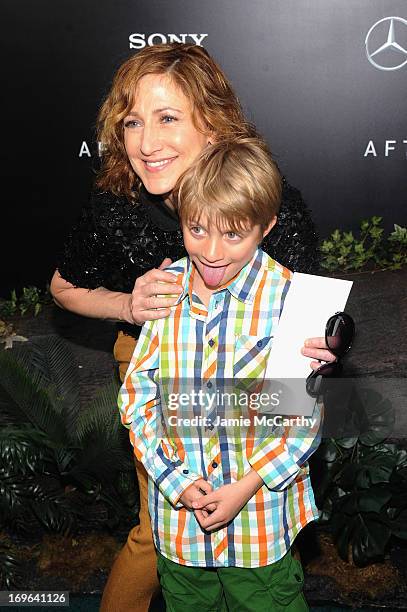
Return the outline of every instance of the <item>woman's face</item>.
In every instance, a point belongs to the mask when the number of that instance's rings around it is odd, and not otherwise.
[[[140,179],[147,191],[153,194],[166,194],[172,191],[179,177],[192,163],[210,141],[209,135],[198,131],[192,120],[192,107],[189,100],[167,75],[150,74],[141,78],[137,87],[133,107],[124,120],[124,140],[126,151],[133,169]]]

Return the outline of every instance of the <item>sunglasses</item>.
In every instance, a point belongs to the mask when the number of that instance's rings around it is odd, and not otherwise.
[[[352,345],[355,333],[355,325],[351,316],[343,312],[339,312],[328,319],[325,330],[325,338],[326,344],[331,353],[335,355],[336,361],[327,363],[322,365],[311,373],[306,380],[306,391],[312,397],[316,398],[321,392],[321,384],[324,377],[332,377],[340,375],[343,370],[341,360],[350,349]]]

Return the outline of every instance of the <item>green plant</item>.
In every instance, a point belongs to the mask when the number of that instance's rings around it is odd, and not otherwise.
[[[9,300],[4,300],[0,305],[0,316],[4,316],[6,317],[15,315],[17,312],[18,303],[17,296],[15,289],[14,288],[11,292]]]
[[[390,254],[392,259],[393,269],[397,269],[407,264],[407,228],[402,227],[394,223],[394,231],[389,235],[388,240],[391,244],[390,249]]]
[[[83,405],[79,392],[78,367],[68,346],[58,336],[47,336],[30,341],[23,346],[0,354],[0,496],[0,522],[16,531],[31,532],[42,529],[68,534],[83,528],[119,527],[135,520],[136,502],[136,490],[131,452],[127,433],[121,425],[116,406],[118,383],[114,382],[101,390],[89,405]]]
[[[23,574],[21,567],[21,561],[15,546],[14,546],[9,538],[3,534],[0,534],[0,589],[5,589],[10,590],[21,587],[21,585]]]
[[[385,238],[384,230],[381,226],[382,217],[374,216],[370,219],[362,220],[360,227],[360,237],[355,237],[351,231],[347,232],[336,229],[327,240],[324,240],[321,246],[322,257],[321,266],[329,271],[342,270],[359,270],[366,266],[377,266],[382,269],[398,269],[407,264],[407,229],[395,224],[394,231]]]
[[[319,523],[330,525],[339,555],[348,562],[350,550],[355,565],[363,566],[382,558],[393,536],[407,540],[407,451],[392,443],[385,442],[394,425],[394,411],[390,402],[371,389],[363,389],[356,394],[354,390],[350,403],[353,412],[346,421],[349,427],[349,418],[352,422],[352,434],[344,437],[324,439],[313,458],[314,480],[313,481],[317,504],[321,511]]]
[[[51,302],[51,297],[48,288],[43,291],[33,285],[28,287],[24,287],[20,296],[18,296],[16,291],[14,288],[11,292],[9,300],[4,300],[0,305],[0,316],[8,317],[13,316],[19,313],[23,316],[31,311],[36,317],[41,310],[43,305]]]

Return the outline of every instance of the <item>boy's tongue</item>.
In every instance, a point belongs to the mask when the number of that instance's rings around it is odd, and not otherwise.
[[[220,284],[225,272],[227,266],[213,267],[208,266],[202,263],[202,276],[204,281],[206,285],[214,287]]]

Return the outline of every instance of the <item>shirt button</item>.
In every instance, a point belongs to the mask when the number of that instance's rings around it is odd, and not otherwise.
[[[184,469],[183,472],[183,474],[188,474],[189,472],[189,470],[188,469]]]
[[[212,465],[213,468],[217,468],[218,467],[218,463],[217,462],[213,462]]]
[[[206,385],[208,389],[209,388],[212,388],[212,382],[208,381]]]
[[[260,347],[262,346],[262,341],[260,340],[258,341],[257,342],[257,346]]]
[[[210,347],[213,347],[215,343],[216,342],[212,339],[210,339],[208,343]]]

